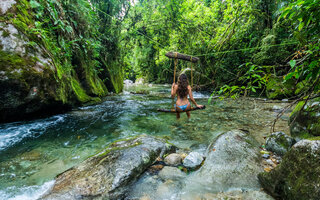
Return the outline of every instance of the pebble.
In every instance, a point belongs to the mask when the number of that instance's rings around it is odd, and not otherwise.
[[[183,161],[183,165],[188,168],[196,168],[201,165],[202,162],[204,158],[203,157],[200,153],[196,152],[191,152]]]
[[[271,156],[268,154],[263,154],[262,157],[266,159],[267,159]]]
[[[271,159],[267,159],[266,162],[270,165],[274,165],[274,163]]]
[[[168,165],[173,166],[177,166],[182,163],[182,159],[181,155],[176,153],[171,153],[173,154],[169,154],[166,158],[165,156],[164,162]]]

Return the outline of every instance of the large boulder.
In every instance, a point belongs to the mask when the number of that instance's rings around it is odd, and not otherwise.
[[[260,191],[260,185],[257,176],[263,170],[260,163],[262,158],[259,154],[259,144],[249,133],[238,130],[234,130],[222,134],[215,139],[210,145],[207,150],[205,162],[201,168],[186,178],[186,186],[181,196],[185,199],[192,199],[197,197],[200,195],[198,194],[227,192],[231,190],[252,191]]]
[[[1,87],[0,98],[0,122],[23,119],[23,117],[37,113],[37,115],[41,115],[45,111],[48,113],[52,112],[53,113],[60,110],[64,110],[67,106],[61,105],[64,103],[57,101],[56,91],[58,87],[54,78],[55,71],[56,69],[52,61],[41,47],[32,41],[22,32],[17,27],[19,20],[16,18],[8,17],[21,11],[15,7],[18,6],[22,6],[22,2],[11,0],[5,0],[0,3],[0,83]]]
[[[318,140],[313,141],[309,140],[301,140],[293,146],[290,150],[284,157],[282,163],[269,173],[265,172],[258,175],[259,179],[264,189],[277,198],[292,200],[319,200],[320,194],[320,141]]]
[[[320,98],[316,98],[312,100],[309,100],[305,106],[304,107],[305,102],[303,101],[299,103],[298,104],[295,108],[291,114],[289,122],[291,135],[299,139],[305,139],[311,137],[320,136]]]
[[[268,137],[266,141],[266,149],[269,151],[271,151],[276,154],[282,156],[295,144],[295,139],[289,136],[282,132],[277,132],[273,133],[269,136]]]
[[[116,142],[108,146],[105,150],[90,158],[89,158],[79,165],[68,170],[57,176],[55,184],[50,192],[41,199],[94,199],[122,199],[127,189],[127,186],[139,176],[160,156],[173,151],[174,147],[163,140],[149,136],[140,136],[138,137]]]

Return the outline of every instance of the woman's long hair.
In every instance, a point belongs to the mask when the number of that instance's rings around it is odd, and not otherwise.
[[[188,86],[189,84],[187,76],[185,74],[181,74],[179,77],[178,84],[178,88],[177,93],[180,98],[183,98],[187,96],[188,94]]]

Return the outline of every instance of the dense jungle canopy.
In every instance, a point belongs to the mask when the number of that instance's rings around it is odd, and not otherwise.
[[[196,84],[216,89],[221,88],[220,92],[231,96],[259,92],[281,89],[284,96],[291,97],[307,91],[311,86],[313,91],[318,90],[319,63],[319,16],[320,0],[292,1],[262,0],[257,1],[243,0],[236,1],[232,0],[179,0],[161,1],[153,0],[151,1],[137,1],[130,9],[122,24],[121,41],[122,54],[127,78],[140,77],[146,77],[148,81],[163,83],[172,81],[173,71],[173,63],[163,55],[168,51],[179,51],[200,57],[200,62],[196,67]],[[281,97],[277,94],[269,94],[270,98]],[[189,68],[188,64],[183,62],[183,69]]]

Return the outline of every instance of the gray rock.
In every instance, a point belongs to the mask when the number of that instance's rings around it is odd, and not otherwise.
[[[266,149],[269,151],[271,151],[278,155],[282,156],[283,155],[295,144],[295,139],[289,136],[282,132],[277,132],[273,133],[267,138],[266,143]]]
[[[175,167],[166,166],[159,172],[159,176],[162,180],[166,181],[164,180],[179,180],[185,177],[186,175],[186,174],[177,168]]]
[[[263,154],[262,157],[266,159],[270,158],[270,155],[268,154]]]
[[[55,184],[50,192],[42,197],[41,199],[107,199],[122,199],[127,189],[127,186],[141,174],[155,161],[157,157],[174,150],[174,147],[160,139],[149,136],[140,136],[138,137],[129,139],[113,143],[100,153],[86,160],[79,165],[68,170],[57,176]]]
[[[201,165],[202,162],[204,158],[203,157],[200,153],[196,152],[193,152],[189,153],[183,161],[183,165],[188,168],[192,168],[192,169],[196,168]]]
[[[6,14],[7,11],[15,4],[16,4],[16,1],[14,0],[1,0],[0,3],[0,14]]]
[[[206,159],[202,167],[197,171],[189,175],[186,179],[186,185],[182,192],[186,195],[190,195],[191,196],[195,194],[204,193],[210,191],[211,193],[226,192],[233,188],[246,189],[256,191],[260,191],[260,186],[257,175],[264,170],[261,166],[261,156],[259,152],[259,143],[249,135],[249,133],[238,130],[234,130],[222,134],[215,139],[207,149]]]
[[[182,158],[180,154],[174,153],[173,154],[169,154],[166,158],[165,156],[164,162],[168,165],[172,166],[176,166],[182,163]]]
[[[245,191],[238,189],[240,190],[232,190],[227,192],[213,193],[208,192],[206,193],[201,193],[190,196],[184,196],[183,194],[182,199],[185,200],[192,200],[196,199],[207,200],[252,200],[275,200],[271,196],[262,191]]]
[[[275,169],[268,173],[266,172],[260,173],[258,176],[259,179],[263,188],[275,197],[281,199],[304,200],[319,200],[320,194],[320,170],[319,166],[320,160],[320,140],[309,141],[311,140],[302,140],[295,144],[285,155],[280,165],[278,165]]]

